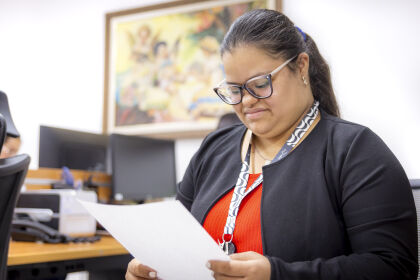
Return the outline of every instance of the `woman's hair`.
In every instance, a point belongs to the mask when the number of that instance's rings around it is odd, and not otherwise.
[[[265,9],[257,9],[246,13],[240,17],[232,24],[221,45],[221,51],[222,57],[225,52],[231,52],[236,46],[245,45],[252,45],[263,50],[268,54],[274,57],[279,57],[290,58],[304,52],[308,53],[309,59],[309,76],[311,88],[314,98],[320,102],[320,108],[332,115],[339,117],[340,113],[332,86],[329,66],[321,55],[313,39],[296,27],[290,19],[283,14],[277,11]],[[295,71],[296,67],[296,63],[289,63],[288,67]]]

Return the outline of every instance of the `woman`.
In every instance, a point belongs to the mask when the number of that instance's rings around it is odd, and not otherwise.
[[[382,141],[368,128],[339,119],[339,111],[332,88],[328,66],[321,56],[312,38],[297,28],[284,14],[269,10],[253,10],[237,19],[225,37],[221,48],[226,77],[215,90],[221,99],[232,106],[243,124],[216,131],[208,136],[192,159],[178,190],[177,197],[231,257],[231,262],[209,261],[208,265],[217,279],[416,279],[418,270],[415,208],[408,180],[399,162]],[[156,271],[134,260],[128,266],[126,280],[156,278]]]

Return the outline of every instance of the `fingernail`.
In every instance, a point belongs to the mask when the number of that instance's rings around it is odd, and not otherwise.
[[[149,277],[152,278],[156,278],[156,274],[157,276],[156,272],[152,271],[153,272],[149,272]]]
[[[206,266],[208,269],[211,269],[211,265],[209,261],[208,263],[207,261]]]

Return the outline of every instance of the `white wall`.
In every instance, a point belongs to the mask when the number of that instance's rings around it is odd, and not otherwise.
[[[104,47],[104,35],[105,13],[113,11],[161,2],[157,0],[136,1],[132,0],[91,0],[87,1],[41,0],[0,0],[0,89],[8,94],[15,123],[22,135],[23,143],[21,151],[32,155],[31,168],[36,168],[38,160],[38,130],[40,124],[100,133],[102,126]],[[284,10],[298,26],[310,34],[318,43],[319,48],[331,65],[334,85],[344,118],[367,125],[383,138],[400,160],[411,178],[420,178],[420,118],[419,75],[416,68],[420,65],[420,56],[416,48],[420,42],[415,30],[420,24],[417,14],[420,9],[419,1],[401,0],[340,1],[326,0],[313,1],[307,0],[283,0]],[[177,178],[181,177],[190,157],[197,148],[201,140],[188,139],[177,142]]]
[[[0,6],[0,90],[7,93],[15,124],[22,135],[23,142],[21,151],[32,156],[31,168],[37,168],[38,160],[39,124],[98,133],[102,130],[103,84],[105,14],[109,12],[162,2],[155,0],[140,1],[130,0],[107,1],[93,0],[88,1],[20,0],[1,0]],[[177,164],[177,179],[181,178],[191,156],[200,143],[200,139],[186,139],[178,142],[176,146]]]
[[[110,0],[106,1],[96,0],[85,1],[81,0],[70,1],[58,0],[0,0],[0,90],[7,93],[15,124],[21,133],[23,141],[21,151],[32,156],[31,168],[38,168],[39,124],[97,133],[101,133],[102,127],[105,14],[113,11],[160,3],[158,0]],[[185,139],[176,142],[176,155],[177,179],[180,180],[191,156],[201,143],[201,139]]]

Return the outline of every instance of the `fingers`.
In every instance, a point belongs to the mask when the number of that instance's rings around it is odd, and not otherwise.
[[[221,261],[211,260],[213,261],[209,261],[209,267],[213,272],[214,270],[215,277],[217,276],[228,275],[231,277],[242,277],[246,275],[247,270],[247,266],[245,262],[241,261],[232,260],[230,261]],[[223,278],[215,278],[217,279],[221,279]]]
[[[251,251],[247,251],[247,252],[233,254],[229,256],[232,260],[241,260],[243,261],[256,259],[263,256],[255,252]]]
[[[127,269],[126,276],[125,275],[126,280],[130,280],[149,279],[157,279],[157,272],[151,268],[147,266],[140,263],[137,259],[132,259],[128,265]]]
[[[271,273],[271,266],[269,260],[264,256],[255,252],[246,252],[230,255],[231,261],[218,261],[214,260],[208,262],[208,268],[212,270],[214,278],[218,280],[239,279],[251,279],[266,280],[270,279]]]
[[[233,280],[245,279],[242,277],[237,277],[225,275],[220,274],[216,273],[213,276],[215,280],[230,280],[235,279]]]

